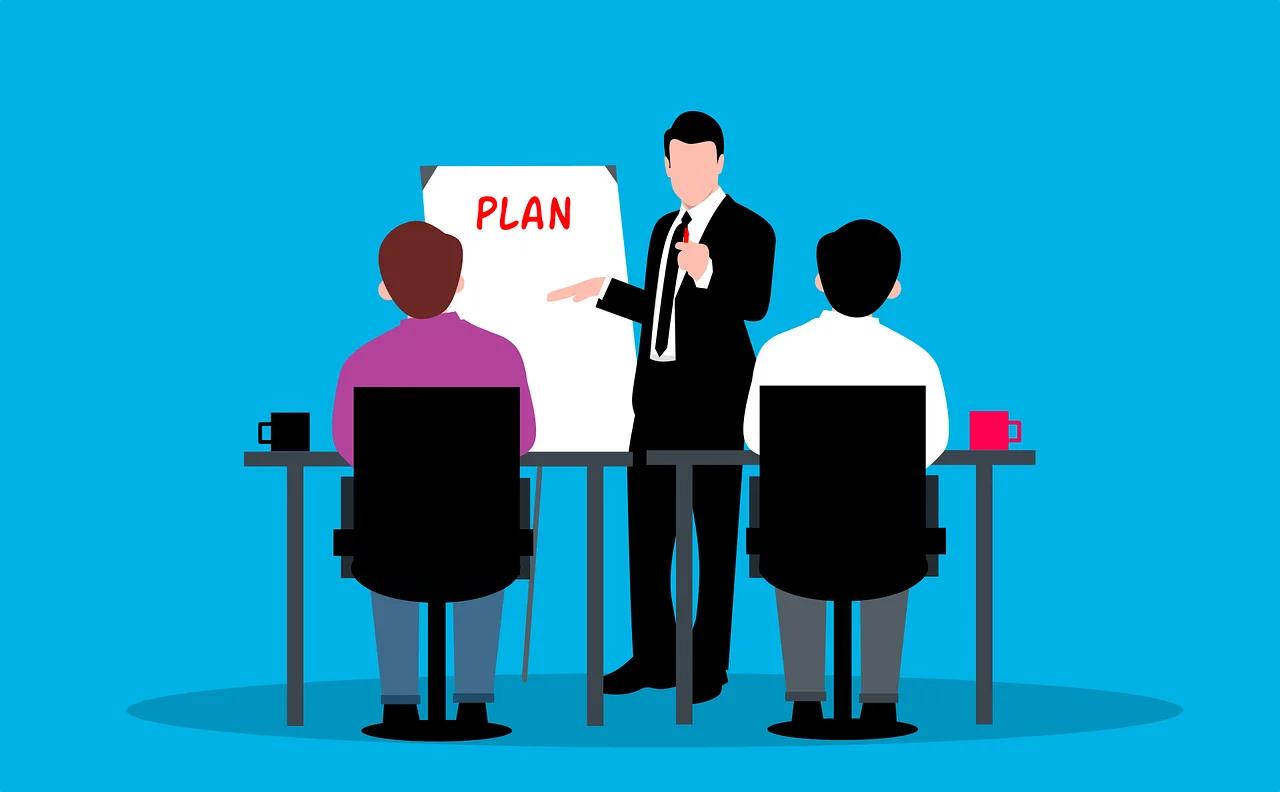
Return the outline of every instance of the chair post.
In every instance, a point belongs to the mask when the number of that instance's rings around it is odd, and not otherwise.
[[[833,708],[834,719],[838,721],[847,721],[852,719],[852,602],[848,600],[833,602],[834,679],[833,688]]]
[[[429,630],[428,649],[429,657],[428,680],[428,720],[439,722],[447,720],[446,707],[446,603],[443,599],[429,602],[428,610]]]

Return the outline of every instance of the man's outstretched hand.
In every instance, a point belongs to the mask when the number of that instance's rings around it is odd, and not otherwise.
[[[597,296],[604,283],[604,277],[596,277],[581,282],[549,293],[547,297],[547,301],[557,301],[572,297],[575,303]]]

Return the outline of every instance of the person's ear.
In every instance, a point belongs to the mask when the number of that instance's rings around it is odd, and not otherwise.
[[[671,176],[671,163],[669,157],[664,157],[665,174],[669,177]]]
[[[464,277],[460,275],[457,284],[455,291],[455,294],[460,293],[464,289],[465,285],[465,281]]]
[[[716,174],[718,175],[722,172],[724,163],[724,155],[722,154],[718,157]]]
[[[902,288],[900,281],[895,280],[895,283],[891,291],[888,296],[888,299],[895,299],[901,294]]]
[[[825,292],[821,279],[820,275],[815,276],[815,285],[817,289],[821,292]]]
[[[386,286],[384,281],[379,283],[378,289],[378,293],[383,300],[392,300],[391,296]]]

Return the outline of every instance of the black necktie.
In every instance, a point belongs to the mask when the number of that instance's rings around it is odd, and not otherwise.
[[[678,251],[675,246],[679,242],[684,242],[684,234],[690,222],[689,212],[684,212],[682,218],[672,234],[660,296],[660,306],[654,348],[660,357],[667,348],[675,295],[675,286],[679,272],[677,263]]]

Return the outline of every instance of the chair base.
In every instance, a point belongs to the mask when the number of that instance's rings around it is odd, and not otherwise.
[[[779,736],[802,739],[843,741],[881,739],[900,737],[915,733],[918,729],[912,724],[901,722],[889,722],[871,723],[856,718],[848,719],[825,718],[799,721],[790,720],[774,724],[768,727],[768,731]]]
[[[490,739],[504,736],[511,733],[511,729],[500,724],[485,722],[473,722],[453,720],[428,720],[400,723],[381,723],[373,724],[362,729],[362,733],[372,737],[389,740],[419,742],[454,742]]]

